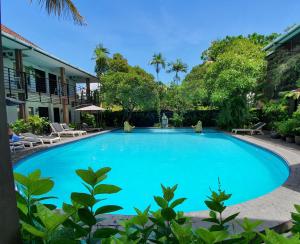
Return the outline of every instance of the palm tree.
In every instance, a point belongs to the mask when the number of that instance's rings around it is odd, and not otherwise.
[[[67,17],[71,16],[74,22],[81,25],[85,24],[83,16],[82,17],[76,7],[72,1],[73,0],[35,0],[35,1],[45,9],[50,16],[52,14],[59,17]],[[33,2],[34,0],[30,0],[30,2]]]
[[[95,72],[97,73],[99,77],[104,74],[107,70],[109,65],[108,63],[109,59],[108,54],[109,54],[109,50],[102,45],[104,44],[101,44],[97,45],[94,51],[94,58],[96,61]]]
[[[100,84],[101,79],[105,72],[107,72],[109,68],[109,50],[102,45],[104,44],[100,44],[98,45],[97,45],[94,51],[94,58],[96,63],[95,68],[95,72],[97,73],[98,79],[98,91],[100,91],[101,87],[101,82]],[[100,93],[98,93],[99,95],[99,101],[101,100],[100,97]],[[98,103],[101,104],[101,102]]]
[[[174,62],[172,62],[168,63],[169,70],[168,68],[167,72],[170,73],[176,72],[175,73],[174,80],[177,84],[180,80],[179,73],[181,72],[186,73],[187,71],[188,66],[179,59],[178,59]]]
[[[159,73],[161,69],[161,68],[165,69],[166,63],[164,58],[161,53],[157,53],[159,54],[154,54],[151,61],[150,60],[150,65],[152,65],[156,68],[155,69],[157,76],[157,81],[159,81]]]

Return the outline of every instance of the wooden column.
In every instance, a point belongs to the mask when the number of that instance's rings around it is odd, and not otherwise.
[[[17,243],[21,243],[19,228],[19,221],[17,209],[16,204],[16,198],[12,164],[11,163],[9,143],[7,121],[6,105],[5,94],[5,90],[3,72],[3,60],[2,39],[0,38],[0,102],[0,138],[2,138],[0,141],[0,153],[1,157],[0,164],[0,219],[1,223],[0,238],[0,243],[12,244]],[[0,24],[1,22],[1,5],[0,7]]]
[[[89,95],[91,95],[90,84],[90,80],[88,77],[86,80],[86,97],[88,102],[92,101],[91,100],[91,96]]]
[[[23,71],[23,63],[22,54],[22,50],[18,49],[15,49],[15,53],[16,69],[16,76],[20,78],[20,81],[21,89],[24,89],[26,88],[25,83],[25,79]],[[25,103],[19,105],[20,114],[20,118],[22,119],[26,119],[27,116],[26,115]],[[20,94],[18,98],[20,100],[26,101],[25,100],[25,90],[24,90],[24,94]]]
[[[67,89],[67,84],[65,74],[65,69],[66,68],[62,67],[60,69],[60,77],[61,81],[62,93],[63,93],[61,99],[62,97],[63,114],[63,122],[68,124],[69,122],[69,115],[68,106]]]

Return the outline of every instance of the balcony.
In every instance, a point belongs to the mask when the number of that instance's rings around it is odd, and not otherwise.
[[[54,75],[55,79],[50,79],[46,77],[40,76],[37,74],[33,74],[33,72],[16,72],[16,70],[10,68],[4,67],[4,78],[5,90],[6,96],[15,98],[22,101],[35,102],[45,103],[60,104],[65,100],[68,105],[76,106],[81,101],[80,97],[76,88],[76,83],[72,83],[68,82],[64,84],[59,81],[59,78]]]

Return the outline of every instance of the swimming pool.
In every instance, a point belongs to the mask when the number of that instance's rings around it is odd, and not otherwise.
[[[270,151],[264,149],[245,142],[223,133],[212,130],[206,130],[201,134],[196,134],[190,129],[135,129],[133,133],[124,133],[120,131],[111,132],[50,149],[33,155],[22,160],[15,166],[15,171],[26,174],[36,169],[42,169],[42,175],[51,177],[56,182],[51,194],[59,198],[50,202],[61,206],[62,202],[70,202],[70,192],[75,191],[86,191],[79,178],[75,173],[75,169],[86,169],[90,167],[96,169],[107,166],[113,168],[105,182],[121,186],[122,191],[114,195],[109,195],[106,204],[120,204],[124,209],[118,212],[124,214],[134,214],[133,206],[144,210],[150,203],[153,209],[157,208],[152,197],[161,194],[160,183],[170,186],[178,183],[177,197],[185,197],[189,199],[178,209],[186,212],[206,209],[204,201],[210,193],[210,188],[216,190],[219,177],[223,188],[233,196],[228,202],[229,205],[235,204],[259,197],[272,191],[284,183],[289,175],[289,169],[284,160]]]

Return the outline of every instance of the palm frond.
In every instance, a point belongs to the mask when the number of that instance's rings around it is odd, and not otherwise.
[[[71,17],[76,24],[83,25],[85,24],[84,18],[80,14],[73,2],[70,0],[36,0],[36,2],[44,8],[45,8],[48,14],[50,15],[54,15],[60,17]],[[32,2],[35,0],[29,0]]]

